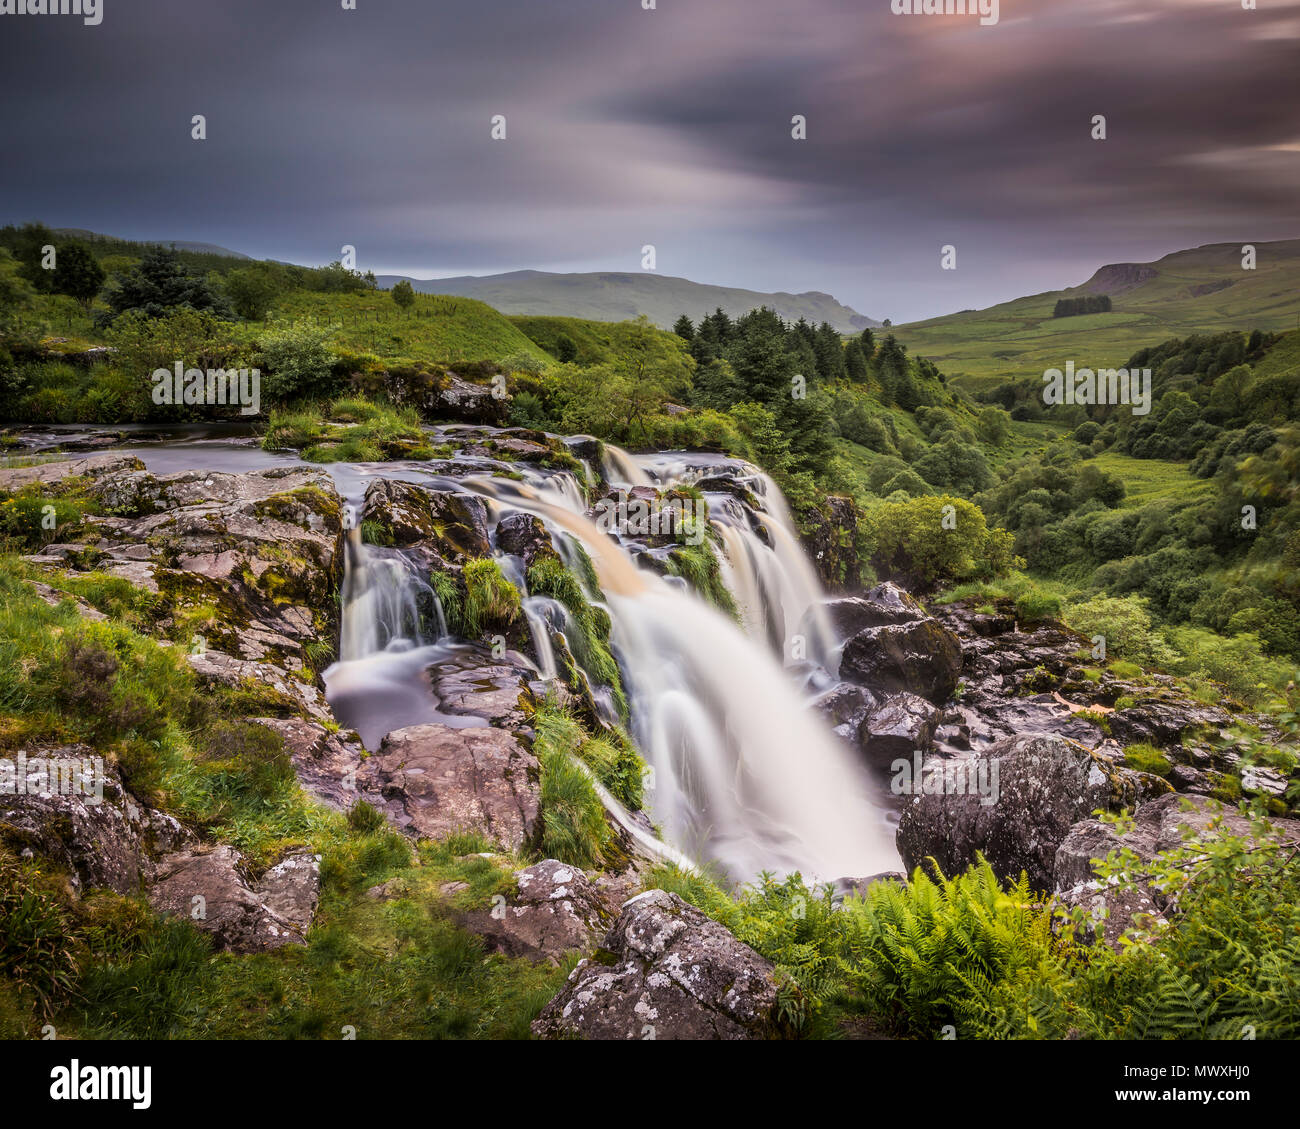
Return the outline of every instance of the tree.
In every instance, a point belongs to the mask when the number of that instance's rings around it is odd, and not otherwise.
[[[695,328],[693,323],[689,317],[683,314],[676,321],[673,328],[673,332],[688,342],[694,341],[695,337]]]
[[[995,446],[1000,446],[1005,443],[1010,433],[1010,414],[997,407],[990,406],[983,409],[979,414],[977,424],[980,436],[987,442]]]
[[[815,331],[813,342],[817,374],[825,382],[831,382],[843,378],[846,370],[843,345],[840,336],[829,323],[824,321]]]
[[[225,276],[224,289],[236,314],[241,318],[252,321],[264,321],[274,300],[282,291],[281,282],[272,271],[259,264],[255,266],[232,271]]]
[[[393,301],[402,309],[408,309],[415,304],[415,292],[409,280],[401,279],[393,287],[391,293]]]
[[[866,381],[868,375],[867,360],[860,341],[854,340],[848,344],[844,354],[845,372],[850,381],[861,383]]]
[[[56,247],[56,265],[51,278],[51,286],[54,291],[75,298],[87,311],[103,285],[106,277],[103,269],[85,244],[75,240],[69,240]]]
[[[555,344],[555,356],[562,363],[570,363],[576,360],[578,351],[575,343],[569,335],[561,333],[557,338]]]
[[[161,317],[180,306],[210,312],[219,317],[230,318],[231,311],[224,298],[213,290],[206,280],[190,274],[180,262],[174,251],[158,246],[147,248],[135,269],[117,275],[106,296],[110,312],[107,320],[111,320],[127,312],[137,311],[148,317]]]

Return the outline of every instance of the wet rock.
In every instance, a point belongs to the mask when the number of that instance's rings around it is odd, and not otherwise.
[[[599,893],[582,870],[549,858],[517,872],[518,895],[490,908],[464,915],[461,922],[466,928],[484,938],[490,950],[512,956],[557,963],[564,953],[575,950],[587,952],[595,945],[608,924]]]
[[[913,694],[904,693],[891,696],[870,712],[860,730],[860,744],[872,762],[881,769],[888,769],[896,758],[909,758],[915,751],[930,747],[941,713],[930,702]]]
[[[872,710],[877,707],[877,699],[864,687],[849,682],[841,682],[823,693],[813,702],[813,706],[824,715],[838,736],[856,745],[860,739],[863,724]]]
[[[1074,825],[1098,809],[1111,809],[1124,799],[1131,799],[1134,790],[1121,773],[1082,746],[1055,735],[1006,739],[976,757],[987,762],[988,779],[997,781],[994,803],[977,793],[912,795],[904,806],[897,834],[897,847],[909,871],[932,856],[946,875],[961,872],[982,853],[1000,877],[1015,880],[1023,869],[1028,875],[1031,887],[1041,890],[1053,889],[1057,850]]]
[[[1179,743],[1185,731],[1204,726],[1220,727],[1229,724],[1230,720],[1226,712],[1217,707],[1203,705],[1190,699],[1181,698],[1176,701],[1144,700],[1114,714],[1109,719],[1112,735],[1124,744],[1147,743],[1162,747]]]
[[[496,546],[503,552],[518,557],[523,561],[525,569],[530,568],[538,557],[556,555],[550,537],[541,521],[536,516],[520,511],[512,511],[505,514],[498,522],[495,530]]]
[[[805,528],[802,535],[803,544],[823,584],[831,591],[840,591],[857,586],[865,563],[859,556],[856,547],[859,509],[851,498],[835,495],[828,495],[822,499],[815,516]]]
[[[392,823],[418,837],[439,839],[457,831],[476,831],[512,852],[526,848],[537,836],[539,809],[539,766],[535,757],[508,731],[489,727],[455,728],[435,723],[395,730],[385,738],[378,753],[367,761],[361,777],[362,786],[380,793]]]
[[[239,852],[226,844],[208,848],[194,848],[170,855],[159,861],[156,882],[148,891],[148,902],[161,914],[188,918],[198,928],[212,935],[218,949],[239,953],[265,952],[289,944],[303,945],[319,891],[319,870],[313,856],[295,856],[286,870],[269,874],[269,886],[252,889],[242,875],[243,859]]]
[[[74,889],[105,888],[124,895],[136,894],[152,872],[154,854],[174,849],[193,837],[176,819],[141,804],[125,789],[116,768],[86,745],[30,749],[11,758],[14,771],[0,770],[0,838],[18,850],[29,849],[67,871]],[[49,774],[55,764],[65,771]]]
[[[840,668],[841,677],[864,684],[879,692],[908,692],[938,702],[947,700],[956,688],[962,669],[962,647],[955,634],[935,621],[926,620],[866,628],[852,637],[844,646]]]
[[[532,695],[528,685],[533,672],[519,652],[507,652],[500,661],[493,660],[486,649],[472,651],[463,651],[427,669],[441,712],[455,715],[480,718],[489,724],[504,729],[517,730],[525,726],[532,707]]]
[[[905,591],[891,582],[885,582],[868,591],[865,595],[845,597],[827,602],[825,606],[832,625],[839,637],[847,639],[868,628],[917,622],[929,618],[924,609]]]
[[[534,1034],[541,1038],[735,1040],[775,1036],[778,1030],[775,973],[773,965],[677,895],[653,889],[628,901],[607,937],[604,951],[579,963],[564,986],[531,1026]]]
[[[491,555],[485,502],[476,496],[448,491],[429,490],[412,484],[379,478],[369,486],[366,493],[364,512],[367,519],[376,521],[388,528],[398,546],[417,545],[427,546],[447,560],[462,563],[467,559]]]

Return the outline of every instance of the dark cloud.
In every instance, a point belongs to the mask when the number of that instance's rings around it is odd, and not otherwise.
[[[887,0],[663,0],[650,12],[636,0],[501,0],[494,2],[363,0],[350,12],[334,0],[226,0],[215,4],[106,0],[102,25],[87,28],[74,18],[0,16],[0,77],[6,104],[0,214],[141,237],[195,238],[294,261],[326,261],[351,242],[367,267],[432,275],[512,269],[636,269],[642,244],[655,243],[663,272],[758,289],[825,289],[875,317],[916,318],[1079,281],[1102,261],[1147,258],[1199,242],[1295,237],[1300,154],[1300,0],[1249,12],[1230,0],[1003,0],[995,28],[961,17],[892,16]],[[957,244],[959,270],[939,272],[939,247]],[[488,119],[507,114],[509,141],[492,143]],[[189,120],[205,113],[210,140],[190,141]],[[809,141],[790,139],[791,115],[807,115]],[[1089,121],[1106,114],[1109,140],[1091,141]]]

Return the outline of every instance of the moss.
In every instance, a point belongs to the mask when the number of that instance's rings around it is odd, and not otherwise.
[[[719,563],[711,545],[705,540],[696,545],[685,545],[672,550],[668,559],[668,570],[670,575],[683,577],[701,597],[735,621],[739,622],[739,613],[731,594],[722,579]]]
[[[1140,743],[1125,747],[1124,758],[1126,765],[1138,771],[1147,772],[1162,777],[1167,777],[1173,767],[1165,751],[1148,744]]]
[[[610,621],[607,613],[589,602],[577,578],[554,556],[540,556],[528,570],[527,581],[530,593],[552,597],[568,608],[574,628],[566,634],[574,657],[590,679],[610,689],[620,716],[627,719],[628,706],[618,666],[609,647]]]
[[[518,621],[522,613],[521,598],[518,589],[504,577],[497,562],[490,558],[479,558],[466,563],[462,575],[465,591],[463,600],[458,610],[458,621],[455,631],[467,638],[478,638],[485,634],[505,631]]]

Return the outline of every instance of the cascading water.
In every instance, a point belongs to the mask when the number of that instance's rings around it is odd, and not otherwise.
[[[343,662],[358,660],[383,650],[406,650],[423,644],[420,611],[416,596],[421,589],[430,599],[437,621],[439,639],[446,635],[446,625],[440,604],[428,585],[421,582],[407,563],[399,558],[380,556],[362,542],[359,526],[347,531],[345,577],[342,596],[344,609],[339,656]]]
[[[629,692],[632,734],[654,773],[646,802],[669,842],[694,857],[712,859],[734,877],[750,878],[761,870],[798,871],[823,879],[875,873],[897,865],[891,837],[868,775],[805,702],[777,656],[692,592],[638,567],[628,549],[589,519],[573,495],[571,476],[522,469],[527,479],[465,478],[458,485],[487,499],[495,512],[507,507],[531,512],[544,522],[563,553],[566,534],[582,545],[592,560],[613,626],[611,640]],[[779,627],[778,652],[801,624],[813,623],[814,649],[828,651],[831,633],[822,629],[816,578],[797,545],[777,489],[754,471],[765,505],[767,542],[745,522],[714,518],[726,544],[750,563],[731,562],[732,576],[746,576]],[[652,476],[626,453],[607,447],[606,472],[635,470],[648,482]]]
[[[374,749],[388,732],[405,726],[434,722],[460,727],[485,724],[481,719],[441,715],[423,673],[428,666],[454,652],[455,647],[446,641],[447,629],[442,607],[430,586],[419,577],[413,566],[398,554],[389,555],[363,543],[358,526],[347,531],[339,660],[323,673],[328,698],[337,717],[358,732],[367,748]],[[426,640],[421,607],[427,607],[436,639]]]

